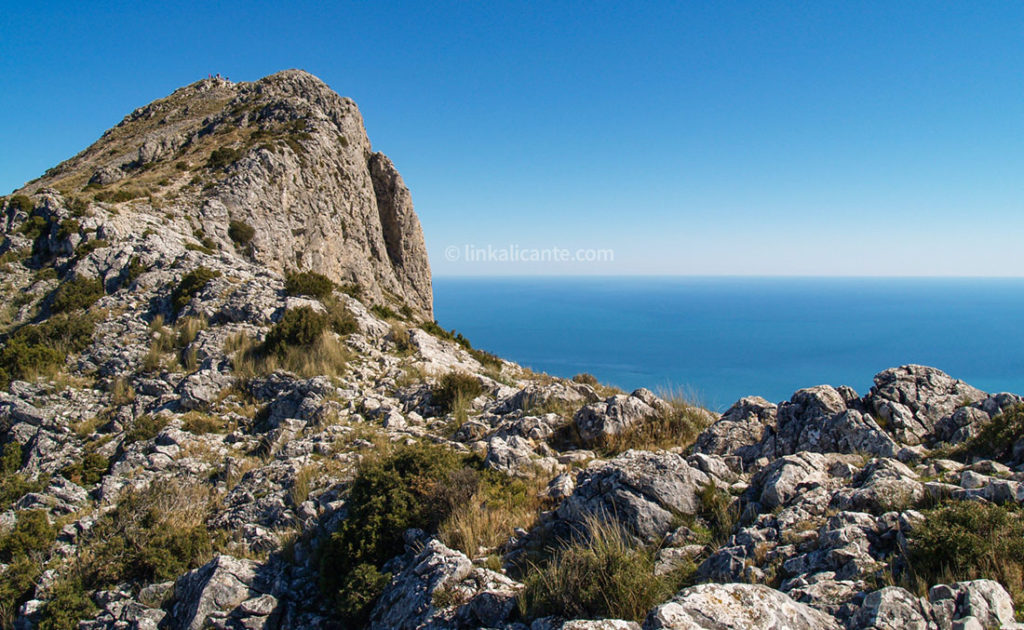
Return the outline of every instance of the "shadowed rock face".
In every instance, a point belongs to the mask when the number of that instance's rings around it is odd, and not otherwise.
[[[382,154],[373,152],[356,103],[335,93],[323,82],[304,71],[288,70],[248,84],[216,79],[201,80],[134,112],[87,149],[24,188],[30,195],[47,186],[72,194],[134,192],[142,194],[132,205],[135,211],[184,214],[208,243],[220,248],[237,248],[275,272],[304,269],[323,273],[339,283],[358,283],[371,301],[396,307],[406,304],[425,318],[432,318],[432,293],[429,264],[420,223],[413,209],[411,195],[391,161]],[[256,230],[250,244],[236,245],[228,235],[231,221],[246,223]]]

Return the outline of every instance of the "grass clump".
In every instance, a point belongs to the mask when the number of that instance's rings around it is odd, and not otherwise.
[[[81,309],[86,309],[100,299],[105,293],[103,282],[98,278],[79,276],[61,284],[54,293],[51,309],[52,313],[61,313]]]
[[[229,223],[228,234],[229,238],[235,243],[240,246],[246,246],[252,241],[255,235],[255,229],[250,225],[242,221],[232,219]]]
[[[311,271],[289,272],[286,277],[285,288],[286,294],[292,296],[306,296],[321,299],[331,296],[336,285],[327,276]]]
[[[477,474],[475,470],[467,468],[460,472],[458,482],[451,485],[456,490],[452,502],[454,506],[450,514],[439,527],[438,536],[448,546],[461,551],[472,558],[499,547],[507,542],[517,528],[530,529],[536,522],[540,509],[545,505],[540,493],[546,488],[548,479],[538,476],[525,479],[517,478],[487,470]]]
[[[634,545],[630,537],[615,524],[591,517],[579,539],[564,546],[543,566],[532,566],[525,576],[523,590],[520,596],[520,609],[527,618],[556,615],[568,618],[614,618],[641,622],[652,607],[668,598],[688,582],[693,572],[692,567],[660,576],[654,576],[655,556],[652,550]]]
[[[441,498],[441,490],[450,491],[449,477],[462,468],[461,458],[455,453],[443,447],[416,444],[399,447],[391,453],[379,455],[363,460],[348,497],[349,516],[325,547],[321,559],[321,586],[327,596],[333,599],[340,614],[355,627],[363,624],[372,605],[387,582],[388,576],[379,570],[385,561],[403,552],[403,532],[413,526],[433,531],[451,509],[449,502]]]
[[[475,376],[460,371],[453,371],[442,376],[440,380],[432,389],[432,395],[434,403],[441,407],[445,414],[455,410],[457,401],[461,400],[468,402],[482,394],[483,388],[479,381]]]
[[[926,589],[928,585],[984,578],[997,580],[1008,589],[1019,612],[1024,604],[1024,510],[1016,505],[1003,506],[987,503],[958,500],[924,512],[925,520],[911,531],[907,554],[907,578],[911,586],[920,585]]]
[[[642,421],[632,424],[620,433],[604,436],[595,447],[604,455],[615,455],[631,449],[652,450],[680,447],[686,448],[693,444],[699,434],[713,422],[713,416],[701,407],[690,402],[684,396],[677,394],[670,394],[664,397],[668,405],[653,416]]]
[[[332,300],[328,300],[328,312],[320,313],[309,307],[301,307],[286,311],[282,319],[271,328],[261,345],[242,335],[229,338],[225,345],[225,352],[231,354],[235,371],[241,379],[282,369],[295,373],[304,378],[320,375],[341,375],[347,367],[351,354],[337,335],[344,335],[353,332],[356,326],[352,316]]]
[[[171,297],[171,302],[175,313],[180,312],[191,300],[196,295],[205,288],[208,283],[222,274],[218,271],[212,270],[203,266],[200,266],[184,275],[179,283],[172,292]]]

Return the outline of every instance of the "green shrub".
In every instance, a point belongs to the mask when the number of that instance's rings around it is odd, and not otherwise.
[[[454,410],[456,401],[460,399],[468,402],[480,395],[483,391],[481,384],[475,376],[461,372],[453,371],[444,375],[432,390],[433,401],[442,408],[445,414]]]
[[[70,236],[78,234],[81,227],[80,223],[74,219],[65,219],[60,223],[56,238],[63,240],[69,238]]]
[[[81,569],[86,588],[100,588],[124,582],[146,583],[171,579],[208,561],[220,544],[211,534],[206,525],[211,509],[211,497],[209,489],[197,484],[170,481],[152,485],[143,490],[129,491],[120,498],[116,509],[100,518],[84,540]]]
[[[37,580],[42,571],[40,563],[30,558],[22,557],[9,564],[0,576],[0,628],[8,629],[13,627],[19,606],[29,599],[34,591]]]
[[[319,339],[327,328],[329,323],[327,316],[318,312],[307,306],[287,310],[279,321],[269,331],[263,345],[263,353],[268,354],[283,354],[290,346],[310,346]]]
[[[454,330],[448,331],[443,328],[435,321],[421,322],[420,327],[427,332],[443,339],[455,342],[464,348],[468,350],[472,347],[467,338]]]
[[[336,599],[336,610],[342,618],[351,622],[357,627],[364,625],[373,604],[383,591],[391,577],[391,573],[382,573],[375,565],[364,563],[358,565],[342,578]]]
[[[140,198],[147,197],[149,193],[144,190],[132,188],[126,188],[113,191],[102,191],[95,194],[93,198],[96,202],[120,203],[129,201]]]
[[[244,156],[245,150],[222,147],[212,151],[206,163],[207,168],[214,170],[223,170],[239,159]]]
[[[8,563],[36,552],[41,552],[49,549],[56,537],[56,528],[50,524],[45,510],[27,510],[18,512],[16,524],[11,531],[0,537],[0,562]]]
[[[9,198],[9,206],[26,213],[31,213],[34,208],[34,204],[28,196],[21,194],[14,195]]]
[[[27,218],[23,224],[19,227],[19,232],[31,240],[35,240],[50,230],[50,222],[42,216],[32,214]]]
[[[483,350],[471,348],[468,351],[470,355],[485,367],[500,368],[503,364],[502,360],[498,356]]]
[[[0,572],[0,627],[11,628],[19,605],[28,599],[31,595],[56,536],[56,528],[49,523],[45,511],[41,510],[19,511],[14,527],[7,533],[0,535],[0,563],[7,565]],[[0,483],[4,483],[7,479],[0,479]]]
[[[418,444],[397,448],[393,453],[369,458],[361,463],[348,497],[349,516],[324,548],[321,558],[321,586],[326,594],[331,597],[350,623],[360,624],[379,592],[383,577],[376,568],[392,557],[403,552],[403,534],[406,529],[416,527],[432,530],[447,516],[445,502],[436,498],[450,475],[461,468],[461,457],[446,448]]]
[[[392,309],[386,306],[378,304],[375,304],[370,307],[370,311],[378,317],[382,319],[401,319],[400,315]]]
[[[92,240],[84,241],[75,249],[75,255],[79,258],[83,258],[94,251],[98,249],[104,248],[109,246],[108,240],[103,239],[94,239]]]
[[[51,310],[55,314],[80,309],[87,309],[105,294],[103,283],[99,278],[91,278],[79,276],[71,280],[65,282],[58,287],[54,294]]]
[[[67,479],[81,485],[92,485],[99,482],[109,469],[109,459],[93,451],[88,451],[83,458],[59,471]]]
[[[81,580],[75,577],[58,580],[50,589],[48,599],[41,609],[38,630],[65,630],[78,627],[78,621],[94,618],[98,610],[90,598]]]
[[[662,576],[654,576],[654,555],[650,550],[633,545],[628,535],[614,525],[591,518],[583,536],[560,550],[543,566],[532,566],[525,576],[523,590],[520,596],[520,609],[527,618],[556,615],[568,618],[614,618],[641,622],[652,607],[664,601],[690,580],[695,567],[690,567]]]
[[[21,468],[23,457],[23,451],[21,445],[16,442],[10,442],[5,444],[0,454],[0,478],[16,473]]]
[[[331,296],[336,285],[328,277],[312,271],[290,272],[286,275],[285,289],[286,294],[292,296],[308,296],[321,299]]]
[[[924,511],[925,520],[910,532],[907,559],[908,576],[922,584],[951,583],[956,581],[983,578],[994,579],[1006,586],[1019,609],[1024,603],[1024,587],[1021,582],[1024,575],[1024,511],[1016,505],[1003,506],[980,502],[965,501],[948,503],[931,510]]]
[[[247,245],[251,242],[255,235],[255,229],[250,225],[242,221],[235,220],[231,220],[229,224],[228,234],[230,239],[237,244],[241,246]]]
[[[180,312],[191,300],[196,295],[205,288],[210,281],[220,276],[220,272],[200,266],[184,275],[179,283],[172,292],[171,297],[171,302],[175,313]]]
[[[80,316],[74,317],[61,313],[40,324],[23,326],[12,332],[0,347],[0,369],[8,379],[29,379],[41,374],[53,373],[63,364],[67,355],[79,352],[91,343],[95,320],[92,316]],[[7,381],[0,378],[0,386],[7,387]]]
[[[147,414],[137,417],[132,428],[132,429],[125,434],[123,442],[126,445],[139,441],[145,441],[153,438],[167,425],[168,421],[164,416],[154,416]]]
[[[594,375],[587,373],[580,373],[572,377],[572,381],[576,383],[588,385],[593,386],[597,386],[599,383],[597,379]]]

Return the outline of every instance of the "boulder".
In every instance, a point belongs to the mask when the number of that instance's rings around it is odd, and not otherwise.
[[[874,386],[864,400],[866,406],[886,423],[888,431],[901,443],[911,445],[926,443],[934,439],[941,421],[951,415],[959,407],[985,399],[987,394],[934,368],[917,365],[905,365],[883,371],[874,377]]]
[[[574,528],[582,528],[589,517],[615,520],[633,534],[645,540],[655,541],[671,530],[678,514],[696,514],[700,507],[699,490],[712,481],[706,474],[690,466],[682,456],[673,453],[630,450],[607,462],[597,462],[579,475],[575,492],[557,508],[557,517]]]
[[[840,630],[841,626],[834,618],[807,605],[795,601],[785,594],[760,584],[704,584],[684,589],[668,602],[657,607],[649,614],[643,625],[644,630]]]

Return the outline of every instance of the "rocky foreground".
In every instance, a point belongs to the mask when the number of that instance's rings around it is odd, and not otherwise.
[[[800,390],[784,403],[744,397],[721,416],[648,390],[623,393],[582,374],[570,380],[541,375],[480,351],[430,320],[429,269],[407,191],[385,157],[371,152],[354,106],[305,73],[286,72],[249,85],[204,80],[136,112],[89,149],[2,202],[3,345],[0,349],[0,623],[16,628],[649,628],[1013,628],[1024,590],[1024,399],[981,391],[932,368],[910,365],[882,371],[867,394],[825,385]]]

